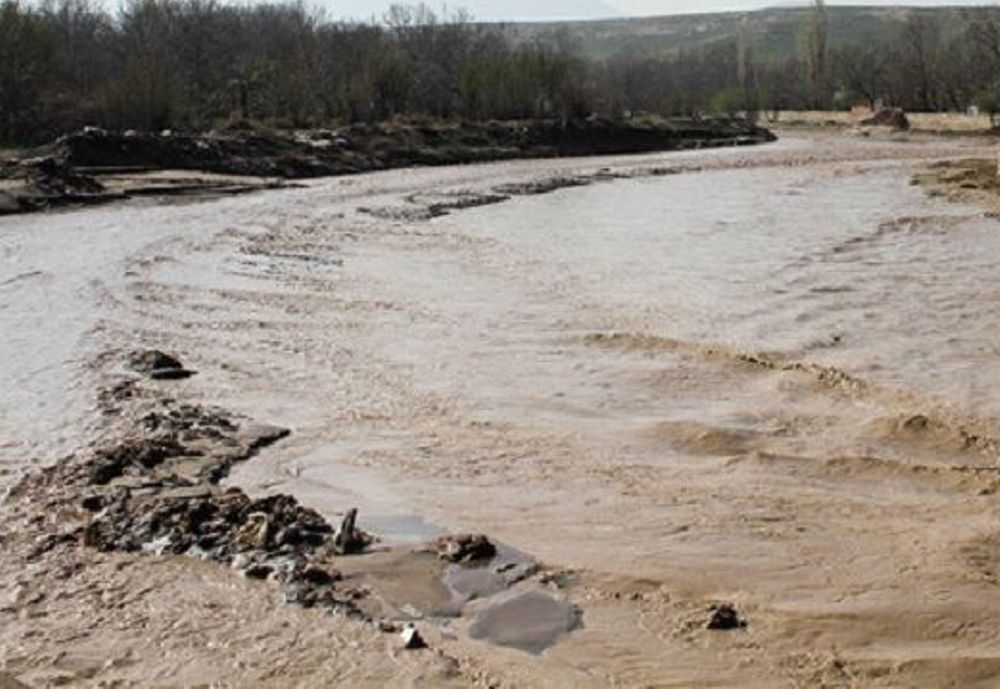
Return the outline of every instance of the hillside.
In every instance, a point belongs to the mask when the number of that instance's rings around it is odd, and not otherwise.
[[[802,25],[809,19],[810,10],[804,6],[753,11],[572,22],[524,23],[510,27],[516,36],[526,40],[548,37],[555,33],[567,34],[587,57],[602,59],[625,53],[657,56],[706,47],[732,39],[742,31],[760,56],[769,59],[778,59],[794,55]],[[828,8],[831,47],[883,41],[894,36],[901,28],[910,14],[918,13],[931,17],[945,34],[955,31],[966,8],[852,7],[837,6]]]

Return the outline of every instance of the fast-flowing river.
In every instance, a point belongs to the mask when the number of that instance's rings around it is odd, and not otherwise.
[[[761,148],[616,158],[540,161],[392,172],[312,182],[302,188],[186,204],[139,203],[0,220],[0,485],[32,462],[50,461],[83,445],[101,431],[93,400],[100,356],[150,345],[178,354],[201,375],[176,386],[179,394],[293,428],[292,438],[240,468],[231,480],[256,492],[284,490],[323,512],[360,506],[363,520],[391,541],[417,540],[445,528],[485,532],[551,563],[585,572],[585,627],[540,657],[502,651],[494,670],[515,685],[595,683],[600,686],[872,685],[971,686],[1000,674],[998,466],[1000,430],[1000,221],[980,209],[932,197],[910,180],[933,160],[983,154],[975,142],[884,142],[832,137],[789,139]],[[591,182],[428,218],[418,211],[433,200],[573,174],[589,174]],[[706,637],[689,622],[715,600],[735,603],[750,625],[737,635]]]

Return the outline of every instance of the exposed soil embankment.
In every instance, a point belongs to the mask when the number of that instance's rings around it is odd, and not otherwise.
[[[953,201],[979,204],[985,206],[992,212],[1000,212],[1000,166],[997,159],[967,159],[958,161],[950,161],[932,164],[927,171],[914,177],[914,183],[924,187],[932,196],[943,196]]]
[[[466,123],[356,125],[336,130],[284,133],[256,131],[201,134],[114,132],[91,127],[63,137],[35,152],[32,159],[0,165],[0,214],[29,211],[61,204],[97,202],[141,194],[231,193],[258,188],[266,183],[244,181],[314,178],[414,166],[435,166],[510,159],[633,153],[756,144],[775,140],[772,132],[742,120],[721,119],[648,122],[590,119],[565,123],[549,121]],[[168,181],[147,178],[150,172],[169,170],[225,176],[223,180],[186,176]]]

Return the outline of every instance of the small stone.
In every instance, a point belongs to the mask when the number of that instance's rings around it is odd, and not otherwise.
[[[441,559],[454,563],[469,563],[491,559],[497,555],[496,547],[485,535],[466,535],[446,536],[439,539],[435,542],[438,555]]]
[[[104,500],[102,496],[98,495],[92,495],[84,498],[81,503],[81,506],[86,510],[93,513],[98,512],[104,507]]]
[[[150,375],[155,371],[180,370],[184,368],[180,360],[159,350],[139,350],[129,353],[127,361],[129,368],[139,373]]]
[[[236,545],[246,550],[267,550],[271,539],[272,529],[270,520],[267,514],[259,512],[248,514],[247,521],[239,530],[235,538]]]
[[[732,605],[727,604],[723,604],[712,608],[712,616],[705,628],[711,630],[720,630],[725,631],[745,628],[747,625],[746,621],[740,618],[736,610]]]
[[[339,572],[332,572],[317,566],[313,565],[305,568],[301,574],[301,579],[313,585],[320,586],[328,586],[342,578]]]
[[[400,635],[403,643],[403,647],[408,650],[415,650],[427,648],[427,644],[416,628],[410,625],[403,630]]]
[[[153,370],[148,373],[149,377],[154,380],[180,380],[189,378],[197,374],[195,371],[182,368],[163,368]]]
[[[271,566],[264,564],[254,564],[245,568],[243,571],[244,576],[251,579],[263,580],[268,578],[274,571]]]

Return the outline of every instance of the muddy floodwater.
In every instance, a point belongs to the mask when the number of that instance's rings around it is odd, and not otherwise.
[[[747,149],[406,170],[311,182],[300,188],[194,203],[142,202],[0,220],[0,489],[26,470],[80,448],[102,432],[94,400],[102,358],[142,346],[178,353],[199,375],[172,388],[177,396],[222,406],[294,430],[291,437],[238,468],[229,480],[253,493],[288,492],[326,515],[351,506],[389,543],[416,542],[447,530],[480,531],[567,573],[574,611],[523,596],[501,610],[482,610],[470,633],[445,628],[435,643],[462,660],[454,685],[539,686],[998,686],[1000,668],[1000,220],[985,209],[930,196],[911,179],[935,160],[993,154],[975,141],[892,141],[810,136]],[[282,685],[281,676],[253,675],[253,658],[281,659],[282,650],[268,646],[266,627],[312,622],[260,620],[262,633],[254,646],[197,644],[197,668],[206,684],[237,668],[246,684]],[[335,667],[345,685],[404,678],[433,685],[414,660],[383,662],[383,647],[342,634],[327,639],[330,653],[357,657]],[[29,642],[0,631],[0,661],[30,658],[41,669],[46,646],[100,656],[100,642],[47,629],[43,619]],[[157,654],[137,624],[115,627],[136,646],[136,664],[102,670],[141,684],[142,668],[166,678],[186,654]],[[580,174],[586,184],[540,184],[534,190],[432,213],[426,200],[475,198]],[[735,607],[747,626],[729,631],[705,630],[708,609],[722,601]],[[562,636],[514,631],[554,617]]]

